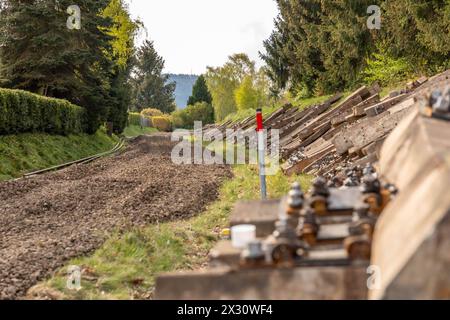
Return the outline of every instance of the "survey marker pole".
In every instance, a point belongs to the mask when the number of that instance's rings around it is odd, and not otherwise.
[[[257,109],[256,116],[257,129],[258,147],[258,156],[259,170],[261,189],[261,196],[264,201],[267,197],[267,187],[266,183],[265,164],[265,142],[264,135],[263,120],[262,109]]]

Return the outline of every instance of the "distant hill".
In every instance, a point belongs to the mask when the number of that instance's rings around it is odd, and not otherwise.
[[[173,74],[169,74],[169,78],[170,82],[175,82],[176,84],[175,96],[176,104],[179,109],[184,109],[187,105],[187,101],[189,97],[190,97],[192,93],[192,89],[198,77],[197,75]]]

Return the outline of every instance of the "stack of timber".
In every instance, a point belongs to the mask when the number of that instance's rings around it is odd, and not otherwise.
[[[429,79],[423,77],[410,83],[403,90],[393,92],[383,99],[380,99],[380,87],[376,84],[369,88],[363,87],[352,94],[338,106],[313,119],[303,127],[299,129],[296,135],[292,137],[290,144],[286,145],[283,155],[287,156],[286,162],[283,166],[283,171],[288,175],[304,173],[326,176],[336,174],[337,170],[347,167],[357,166],[362,167],[370,163],[376,163],[379,158],[381,146],[387,137],[403,118],[407,116],[413,109],[418,97],[442,83],[447,83],[450,75],[450,70]]]
[[[287,175],[306,173],[314,175],[329,176],[335,175],[343,169],[364,166],[378,161],[382,144],[398,123],[412,111],[413,105],[417,102],[417,98],[441,83],[449,82],[450,70],[430,78],[422,77],[407,84],[404,89],[392,92],[384,98],[380,97],[381,89],[377,82],[371,86],[363,86],[344,99],[342,94],[337,94],[325,102],[302,109],[287,103],[282,107],[265,118],[264,125],[267,130],[268,142],[270,146],[271,130],[278,130],[280,141],[280,150],[283,161],[282,170]],[[256,121],[254,115],[242,120],[236,121],[228,121],[217,125],[209,125],[204,128],[205,136],[219,131],[225,136],[229,142],[236,143],[243,135],[252,147],[256,147]]]
[[[383,111],[374,115],[367,114],[360,120],[355,122],[358,132],[346,131],[351,125],[345,125],[342,129],[349,137],[345,146],[338,150],[333,141],[339,133],[328,139],[322,136],[311,150],[320,151],[319,144],[330,140],[333,152],[321,160],[325,163],[340,162],[340,166],[355,162],[350,149],[366,144],[368,137],[375,139],[363,149],[369,154],[381,149],[378,164],[345,170],[347,178],[345,184],[338,175],[328,179],[317,177],[308,192],[304,193],[298,183],[294,184],[287,196],[282,199],[238,202],[231,215],[230,226],[253,225],[256,232],[255,239],[243,247],[236,247],[231,240],[221,240],[210,253],[208,266],[202,270],[165,274],[157,277],[155,298],[184,300],[221,299],[243,300],[297,299],[301,300],[318,299],[450,299],[450,261],[448,253],[450,248],[450,200],[448,193],[450,184],[450,71],[422,83],[420,89],[407,89],[404,93],[394,94],[370,107]],[[409,108],[408,99],[414,99],[414,105],[406,115],[400,114]],[[400,122],[390,134],[386,133],[396,121]],[[400,102],[391,99],[407,94]],[[376,130],[371,131],[371,126],[378,126]]]

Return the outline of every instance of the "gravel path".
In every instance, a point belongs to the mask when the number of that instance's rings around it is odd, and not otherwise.
[[[170,154],[173,144],[165,133],[156,135],[139,137],[130,144],[126,151],[116,156],[102,159],[89,164],[74,166],[61,171],[27,179],[0,183],[0,299],[13,299],[24,296],[27,289],[46,277],[65,263],[69,259],[92,252],[102,244],[109,232],[116,230],[125,230],[130,227],[187,217],[200,213],[206,205],[217,198],[219,186],[223,180],[231,175],[229,168],[225,166],[203,166],[192,165],[178,166],[171,163]]]

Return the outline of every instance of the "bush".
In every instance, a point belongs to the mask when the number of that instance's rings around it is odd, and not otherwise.
[[[179,128],[184,128],[188,129],[188,124],[187,126],[188,120],[188,115],[186,111],[184,110],[176,110],[171,114],[172,124],[174,129]]]
[[[129,113],[128,116],[128,123],[129,127],[131,125],[141,126],[141,114],[139,113]]]
[[[165,115],[163,116],[158,116],[152,117],[152,119],[153,127],[154,127],[160,131],[164,131],[167,132],[171,131],[172,127],[172,123],[170,117]]]
[[[188,106],[185,110],[178,110],[172,113],[172,121],[174,128],[178,128],[193,129],[195,121],[201,121],[203,125],[214,123],[214,111],[211,105],[205,102],[199,102],[192,106]]]
[[[405,58],[394,58],[385,53],[374,53],[372,59],[367,59],[367,66],[363,72],[364,82],[370,84],[375,82],[379,82],[381,86],[386,86],[397,82],[408,77],[413,71],[410,65]]]
[[[140,113],[129,113],[128,116],[128,126],[132,126],[132,125],[136,126],[145,127],[152,127],[152,122],[151,117],[141,115]]]
[[[158,109],[152,108],[146,108],[148,109],[144,109],[141,111],[141,115],[145,117],[149,117],[150,118],[156,116],[163,116],[163,112]]]
[[[43,132],[64,135],[81,133],[86,130],[86,110],[65,100],[50,98],[31,93],[26,91],[5,89],[0,88],[0,134],[12,134],[28,132]]]

